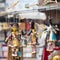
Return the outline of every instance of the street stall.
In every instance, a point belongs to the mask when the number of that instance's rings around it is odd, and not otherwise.
[[[58,55],[59,49],[59,39],[57,42],[57,35],[56,37],[57,31],[58,30],[59,30],[57,26],[55,26],[51,25],[51,20],[50,22],[51,18],[49,21],[49,26],[44,24],[40,24],[35,21],[38,20],[44,20],[42,21],[46,20],[47,17],[46,17],[45,13],[35,12],[30,13],[26,12],[28,13],[23,13],[19,14],[20,19],[19,22],[15,21],[15,17],[17,16],[13,16],[14,18],[13,17],[13,22],[8,22],[9,19],[6,20],[7,23],[0,24],[1,30],[3,29],[5,33],[6,34],[5,37],[6,37],[5,42],[8,47],[8,51],[7,56],[8,54],[8,60],[17,60],[15,59],[23,60],[25,58],[30,57],[28,58],[34,57],[38,60],[41,59],[39,60],[44,59],[42,60],[46,59],[45,60],[51,59],[55,59],[56,54],[53,53],[56,52],[59,58],[59,53]],[[31,19],[30,21],[28,20]],[[53,54],[53,58],[52,56]],[[42,17],[44,18],[41,18]],[[2,27],[3,25],[3,28]]]
[[[12,0],[10,3],[10,0],[9,1],[8,3],[8,0],[6,0],[6,11],[1,11],[0,16],[1,20],[0,18],[0,41],[2,44],[2,45],[0,44],[0,56],[1,60],[3,59],[4,60],[25,60],[25,59],[27,60],[31,58],[35,58],[37,60],[60,60],[60,37],[59,37],[60,35],[59,34],[60,30],[57,24],[55,26],[54,23],[59,23],[60,20],[58,19],[60,19],[58,15],[60,15],[59,13],[60,11],[59,12],[60,7],[59,9],[59,3],[58,5],[57,0],[51,1],[53,0],[41,0],[41,4],[40,6],[40,2],[39,2],[36,0],[30,0],[32,1],[26,0],[14,0],[14,1]],[[5,19],[2,19],[3,17],[4,16]],[[23,3],[24,1],[24,5]],[[56,5],[53,5],[54,4]]]
[[[8,22],[9,19],[6,20],[7,23],[4,23],[3,26],[3,31],[4,29],[6,33],[6,37],[5,42],[8,47],[8,60],[17,60],[15,59],[19,60],[23,60],[26,56],[27,57],[31,58],[32,57],[36,58],[36,46],[38,37],[36,36],[38,36],[36,30],[37,32],[36,28],[37,24],[36,26],[36,22],[34,22],[35,19],[39,19],[44,20],[46,19],[46,17],[45,13],[40,12],[42,13],[38,12],[34,12],[30,13],[25,13],[19,14],[20,19],[19,22],[15,21],[15,17],[16,17],[14,14],[13,18],[13,22]],[[31,19],[31,21],[27,22],[29,21],[26,21],[28,18],[28,20]],[[43,19],[40,17],[44,16],[44,18]],[[25,19],[25,22],[24,20],[22,19]],[[27,53],[26,51],[27,49]],[[29,53],[29,57],[28,55]],[[25,15],[24,16],[24,14],[25,14]],[[36,16],[37,16],[37,17],[36,18]],[[9,16],[9,18],[10,18],[10,17]],[[33,20],[32,21],[32,19],[33,19]],[[4,26],[4,24],[5,24],[5,25]],[[5,27],[6,27],[6,28],[5,29]],[[30,49],[30,50],[29,51],[29,49]]]

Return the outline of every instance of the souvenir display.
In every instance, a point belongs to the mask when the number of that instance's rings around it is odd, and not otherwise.
[[[52,60],[55,59],[53,60],[57,59],[52,57],[57,57],[55,56],[60,55],[56,52],[58,49],[60,50],[58,46],[57,41],[58,41],[56,35],[56,31],[54,27],[52,25],[50,21],[49,23],[49,27],[48,25],[46,30],[47,34],[46,37],[48,37],[44,39],[47,39],[43,42],[45,43],[44,46],[45,46],[44,49],[43,59],[44,58],[43,60]],[[55,52],[55,47],[57,49]],[[55,54],[57,53],[57,55]],[[46,33],[45,32],[45,34],[46,34]],[[59,57],[59,59],[60,59],[60,58]]]
[[[58,55],[54,56],[56,55],[53,56],[53,53],[57,52],[55,51],[55,47],[57,50],[60,46],[59,42],[60,44],[60,40],[57,40],[57,36],[55,32],[56,32],[55,28],[49,23],[51,25],[47,26],[45,24],[41,24],[41,25],[37,23],[36,23],[33,21],[28,22],[24,21],[25,22],[21,22],[18,24],[19,23],[14,23],[11,25],[10,26],[10,27],[5,29],[5,27],[3,32],[6,34],[5,35],[5,38],[4,36],[5,40],[5,44],[7,45],[8,49],[5,47],[4,48],[3,50],[2,48],[3,52],[3,56],[6,57],[8,56],[8,60],[10,59],[13,60],[18,60],[29,57],[29,58],[33,57],[34,58],[35,56],[36,60],[48,60],[52,57],[51,56],[53,57],[52,60],[56,58],[55,57]],[[2,32],[0,32],[1,34],[0,38],[3,39],[2,35],[3,35]],[[6,48],[8,50],[8,54],[6,50]]]
[[[31,27],[30,29],[30,24],[28,23],[21,23],[19,27],[18,25],[18,29],[16,25],[17,24],[13,24],[11,27],[11,29],[12,30],[8,31],[6,40],[5,40],[8,46],[10,46],[12,50],[12,54],[11,52],[13,58],[14,57],[19,56],[17,57],[20,57],[15,59],[20,59],[22,57],[36,57],[37,60],[38,60],[41,59],[39,60],[43,59],[47,60],[50,59],[51,56],[49,56],[53,53],[50,53],[54,51],[54,47],[55,49],[57,44],[56,42],[57,40],[56,35],[52,26],[48,26],[44,25],[46,26],[42,25],[44,24],[40,25],[40,29],[39,26],[36,26],[39,28],[38,32],[37,29],[34,28],[36,28],[35,24],[36,23],[32,21],[31,23]],[[18,48],[22,47],[22,51]],[[41,27],[44,26],[43,28]],[[5,53],[4,54],[5,56]]]

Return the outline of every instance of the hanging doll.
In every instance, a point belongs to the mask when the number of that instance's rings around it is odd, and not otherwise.
[[[13,45],[19,46],[20,44],[18,38],[19,33],[18,30],[18,26],[17,25],[13,25],[12,30],[14,31],[12,32],[13,38]]]
[[[18,39],[17,36],[19,35],[18,28],[15,24],[14,24],[12,28],[12,31],[10,35],[8,36],[7,36],[6,40],[7,44],[10,39],[12,42],[13,47],[15,44],[15,46],[19,46],[19,44],[20,44]]]

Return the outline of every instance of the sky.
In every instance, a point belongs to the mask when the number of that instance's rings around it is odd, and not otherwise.
[[[27,10],[29,8],[25,8],[26,5],[30,5],[38,3],[38,0],[19,0],[19,3],[14,7],[8,10],[8,6],[9,7],[17,1],[18,0],[6,0],[6,11],[18,11],[23,10]],[[29,9],[37,8],[37,6],[32,6],[34,7],[30,7]]]

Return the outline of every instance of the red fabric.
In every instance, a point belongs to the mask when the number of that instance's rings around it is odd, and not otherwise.
[[[48,56],[50,55],[50,52],[45,49],[47,48],[44,48],[44,52],[43,56],[44,54],[44,59],[42,60],[48,60]]]
[[[30,30],[30,23],[28,23],[30,22],[26,23],[26,30]]]
[[[49,56],[51,52],[47,51],[45,47],[44,50],[43,58],[44,56],[43,60],[48,60],[48,56]],[[54,50],[60,50],[60,48],[54,48]]]

